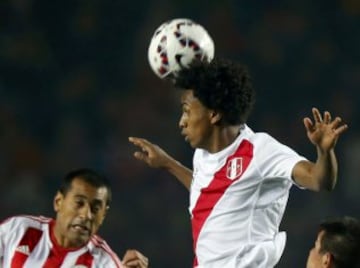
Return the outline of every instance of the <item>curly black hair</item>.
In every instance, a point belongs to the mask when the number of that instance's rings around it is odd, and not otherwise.
[[[194,61],[188,68],[184,68],[179,71],[174,78],[175,87],[179,89],[192,89],[194,96],[198,98],[201,103],[208,108],[219,112],[223,115],[221,123],[227,125],[235,125],[245,123],[255,102],[255,92],[252,85],[252,80],[249,74],[247,67],[238,63],[222,58],[215,58],[210,63],[206,61]]]

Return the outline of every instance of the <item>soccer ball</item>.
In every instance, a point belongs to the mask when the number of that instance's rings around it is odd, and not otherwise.
[[[151,67],[157,76],[161,78],[170,77],[174,75],[182,68],[187,67],[194,59],[211,61],[214,56],[214,42],[204,27],[190,19],[184,18],[179,18],[168,21],[160,25],[153,34],[148,50],[148,59]]]

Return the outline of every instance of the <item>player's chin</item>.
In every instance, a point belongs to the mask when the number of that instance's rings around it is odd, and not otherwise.
[[[194,147],[194,149],[198,147],[198,143],[197,143],[193,140],[191,140],[188,136],[185,140],[193,149]]]
[[[77,242],[77,243],[79,246],[83,246],[83,245],[87,244],[90,239],[90,235],[77,235],[75,238]]]
[[[90,231],[85,231],[81,232],[77,231],[72,231],[70,235],[72,240],[74,241],[74,243],[80,246],[86,244],[90,239],[91,235]]]

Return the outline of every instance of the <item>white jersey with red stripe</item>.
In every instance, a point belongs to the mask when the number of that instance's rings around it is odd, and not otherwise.
[[[307,160],[288,147],[280,143],[266,133],[255,133],[245,124],[240,134],[233,143],[221,151],[213,154],[201,149],[195,149],[193,161],[193,179],[190,192],[190,209],[195,254],[194,267],[203,268],[271,268],[280,260],[286,241],[286,236],[284,232],[279,232],[279,227],[287,202],[290,188],[294,183],[291,177],[293,167],[298,161]]]
[[[53,231],[54,220],[50,218],[30,216],[18,216],[9,218],[0,224],[0,260],[3,268],[35,268],[33,267],[53,268],[122,268],[120,260],[103,239],[96,235],[92,236],[90,240],[85,246],[75,249],[68,249],[60,247],[54,238]]]

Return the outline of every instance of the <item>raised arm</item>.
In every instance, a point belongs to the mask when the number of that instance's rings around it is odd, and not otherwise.
[[[315,191],[326,190],[330,191],[334,189],[337,180],[338,166],[336,156],[334,150],[336,144],[339,137],[349,127],[345,124],[342,124],[341,118],[337,117],[332,120],[331,115],[328,111],[324,111],[323,117],[317,108],[312,109],[314,123],[309,117],[304,118],[304,125],[306,129],[309,140],[316,146],[317,154],[317,159],[315,163],[307,161],[302,161],[295,165],[292,175],[296,183],[304,187]]]
[[[141,138],[133,137],[129,137],[129,141],[140,148],[142,150],[134,152],[134,157],[139,160],[143,161],[151,167],[156,168],[162,168],[166,170],[174,176],[189,190],[191,185],[192,177],[192,170],[186,167],[166,153],[164,150],[157,145],[152,143],[145,139]]]

